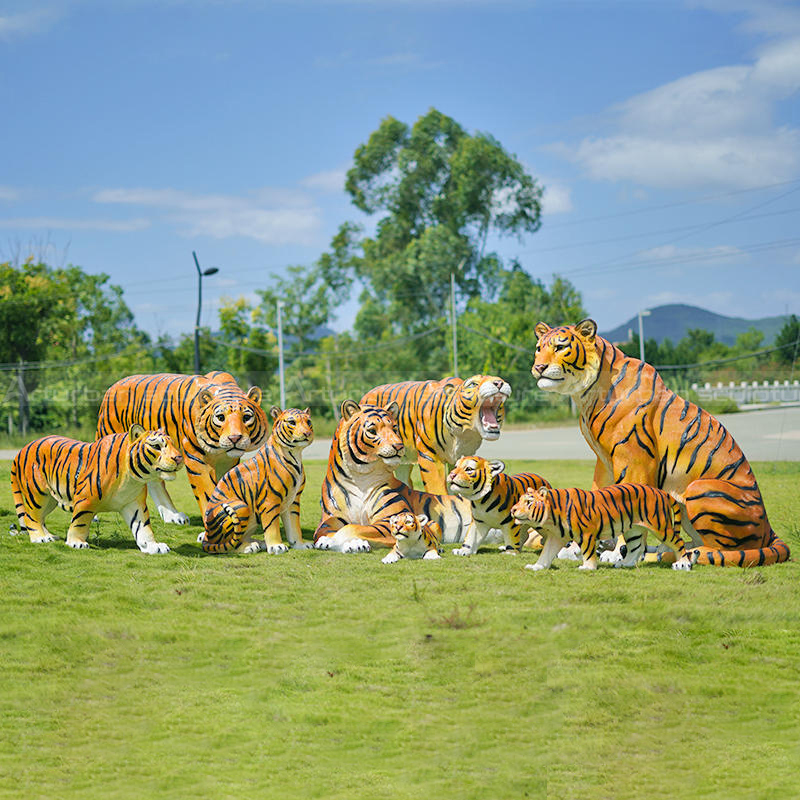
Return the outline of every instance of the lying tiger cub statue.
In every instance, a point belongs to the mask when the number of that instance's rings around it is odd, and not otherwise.
[[[139,549],[147,554],[166,553],[170,547],[154,538],[147,506],[147,485],[160,480],[172,481],[183,464],[183,457],[163,429],[147,431],[139,425],[132,425],[127,433],[114,434],[86,443],[60,436],[48,436],[25,445],[14,458],[11,469],[11,485],[17,516],[23,531],[28,531],[32,543],[54,542],[54,537],[45,526],[46,517],[57,505],[73,514],[66,538],[66,545],[75,549],[89,548],[87,538],[93,516],[96,512],[118,511],[130,528]]]
[[[395,540],[395,544],[390,553],[380,560],[386,564],[394,563],[404,558],[421,558],[429,560],[441,558],[439,551],[438,541],[431,533],[428,525],[429,519],[423,515],[416,515],[409,511],[393,515],[389,520],[390,530]]]
[[[390,520],[393,516],[407,512],[428,517],[429,535],[440,542],[461,542],[474,525],[470,503],[462,498],[415,491],[395,478],[393,471],[400,461],[403,451],[403,442],[398,429],[398,405],[392,402],[386,409],[345,399],[341,408],[341,418],[333,438],[326,474],[322,486],[322,519],[314,535],[315,548],[352,552],[367,552],[372,544],[393,548],[396,543]]]
[[[517,520],[531,522],[545,537],[544,547],[536,563],[526,565],[526,569],[541,570],[549,568],[560,549],[571,540],[579,546],[583,559],[580,570],[597,570],[597,540],[605,535],[621,535],[637,525],[649,530],[674,551],[676,560],[672,567],[677,570],[691,570],[694,559],[686,553],[684,542],[679,533],[681,522],[681,509],[679,504],[663,491],[638,484],[618,484],[591,491],[574,488],[566,489],[541,488],[526,491],[512,509],[512,513]],[[633,540],[629,539],[630,549],[620,566],[635,566],[641,549],[633,546]]]
[[[280,526],[281,521],[291,548],[306,549],[314,546],[309,542],[303,542],[300,524],[300,499],[305,483],[305,474],[301,459],[302,451],[313,439],[313,430],[309,410],[289,409],[282,411],[274,405],[270,411],[274,423],[272,432],[266,443],[252,457],[233,468],[220,480],[209,500],[204,517],[205,532],[200,539],[205,552],[218,553],[236,550],[250,554],[263,549],[272,554],[285,552],[290,548],[281,541]],[[254,540],[253,535],[260,525],[264,533],[264,543]]]
[[[504,461],[497,460],[489,461],[479,456],[461,456],[448,476],[448,487],[452,493],[470,500],[475,524],[470,535],[464,541],[463,546],[452,551],[457,555],[468,556],[476,552],[492,530],[500,530],[504,540],[501,550],[514,554],[519,551],[524,543],[522,525],[511,513],[512,508],[526,490],[550,487],[550,483],[535,473],[506,474]]]
[[[664,490],[684,506],[683,527],[692,538],[692,547],[702,564],[749,566],[779,563],[789,558],[789,547],[772,531],[756,479],[744,454],[727,430],[712,415],[668,389],[652,365],[625,355],[620,349],[596,334],[597,323],[587,318],[577,324],[551,328],[541,321],[535,328],[538,340],[532,372],[540,388],[571,397],[579,411],[581,432],[597,456],[593,489],[623,482],[644,484]],[[612,559],[621,558],[621,539]],[[639,537],[637,547],[644,548],[644,537]]]
[[[402,482],[411,485],[410,475],[414,464],[418,464],[425,492],[446,495],[447,464],[454,464],[461,455],[474,455],[483,440],[492,441],[499,437],[505,414],[504,402],[511,394],[510,384],[496,376],[475,375],[465,380],[452,377],[439,381],[404,382],[376,387],[365,394],[360,403],[386,407],[394,401],[399,407],[399,431],[406,449],[395,469],[395,473]]]

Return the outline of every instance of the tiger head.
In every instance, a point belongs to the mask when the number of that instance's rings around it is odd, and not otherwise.
[[[198,411],[195,420],[195,431],[199,443],[206,452],[216,454],[224,454],[237,460],[243,453],[257,448],[264,442],[268,434],[268,424],[266,415],[261,406],[262,393],[258,387],[252,387],[245,393],[241,391],[231,392],[229,387],[211,387],[201,391],[197,398]]]
[[[449,384],[453,389],[453,396],[450,402],[450,412],[448,421],[453,427],[463,430],[476,430],[482,438],[491,441],[499,438],[505,414],[504,403],[511,393],[511,389],[508,383],[498,376],[484,375],[479,374],[466,379],[459,385]]]
[[[130,445],[128,457],[128,463],[132,475],[143,481],[159,480],[169,481],[174,480],[177,472],[183,465],[183,457],[176,447],[171,437],[162,429],[147,431],[141,425],[135,424],[130,427],[128,434]]]
[[[478,456],[461,456],[448,476],[448,489],[453,493],[469,499],[480,499],[490,492],[494,477],[505,470],[505,465],[503,461],[497,460],[490,461]]]
[[[552,523],[552,507],[550,493],[547,487],[541,487],[537,490],[529,489],[521,495],[519,500],[511,509],[512,516],[519,521],[527,521],[532,523],[534,527],[541,527]]]
[[[538,339],[534,361],[531,371],[540,389],[567,395],[578,394],[587,388],[596,378],[600,365],[600,359],[596,347],[596,323],[590,319],[586,319],[573,326],[562,326],[551,329],[545,322],[540,322],[535,329]]]
[[[353,468],[359,471],[368,471],[376,462],[381,462],[392,469],[399,464],[404,451],[404,446],[398,428],[399,406],[395,401],[386,408],[365,404],[361,405],[352,400],[345,400],[341,407],[341,419],[335,435],[342,450],[347,456]]]
[[[270,415],[273,419],[272,439],[286,449],[303,449],[313,441],[314,435],[309,407],[303,410],[291,408],[282,411],[278,406],[273,406],[270,410]]]
[[[392,516],[388,520],[391,534],[396,540],[395,550],[402,557],[408,557],[422,544],[423,534],[423,529],[429,522],[429,518],[424,515],[416,515],[409,510]]]

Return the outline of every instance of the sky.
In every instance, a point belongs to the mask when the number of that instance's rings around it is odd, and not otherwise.
[[[220,299],[255,296],[289,265],[314,263],[344,221],[371,223],[350,202],[343,185],[354,152],[389,114],[410,125],[433,106],[470,132],[490,133],[545,188],[541,230],[491,242],[505,260],[515,259],[547,285],[557,273],[573,282],[602,331],[615,327],[644,309],[669,303],[686,303],[749,319],[800,311],[800,4],[773,0],[509,0],[219,0],[0,0],[0,102],[5,113],[0,145],[0,260],[21,261],[31,255],[54,266],[75,264],[120,286],[139,326],[154,336],[192,332],[197,306],[196,252],[201,266],[220,269],[203,281],[202,324],[215,327]],[[340,308],[332,328],[348,330],[357,307],[353,301]]]

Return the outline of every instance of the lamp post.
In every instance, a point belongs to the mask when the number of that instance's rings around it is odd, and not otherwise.
[[[643,324],[643,317],[651,314],[650,310],[645,309],[638,312],[639,341],[640,351],[640,360],[644,361],[645,359]]]
[[[191,251],[197,271],[198,279],[198,299],[196,321],[194,332],[194,368],[195,374],[200,374],[199,335],[201,313],[202,297],[202,278],[216,273],[220,270],[215,267],[211,267],[204,270],[201,270],[195,251]]]

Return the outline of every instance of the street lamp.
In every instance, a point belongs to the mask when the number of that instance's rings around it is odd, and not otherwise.
[[[216,273],[220,270],[214,266],[201,271],[195,251],[192,252],[198,276],[198,299],[196,321],[194,332],[194,368],[195,374],[200,374],[199,335],[201,313],[202,297],[202,280],[203,276],[209,276]]]
[[[651,314],[650,310],[645,309],[638,312],[639,341],[640,349],[640,360],[644,361],[645,359],[643,324],[643,317]]]

